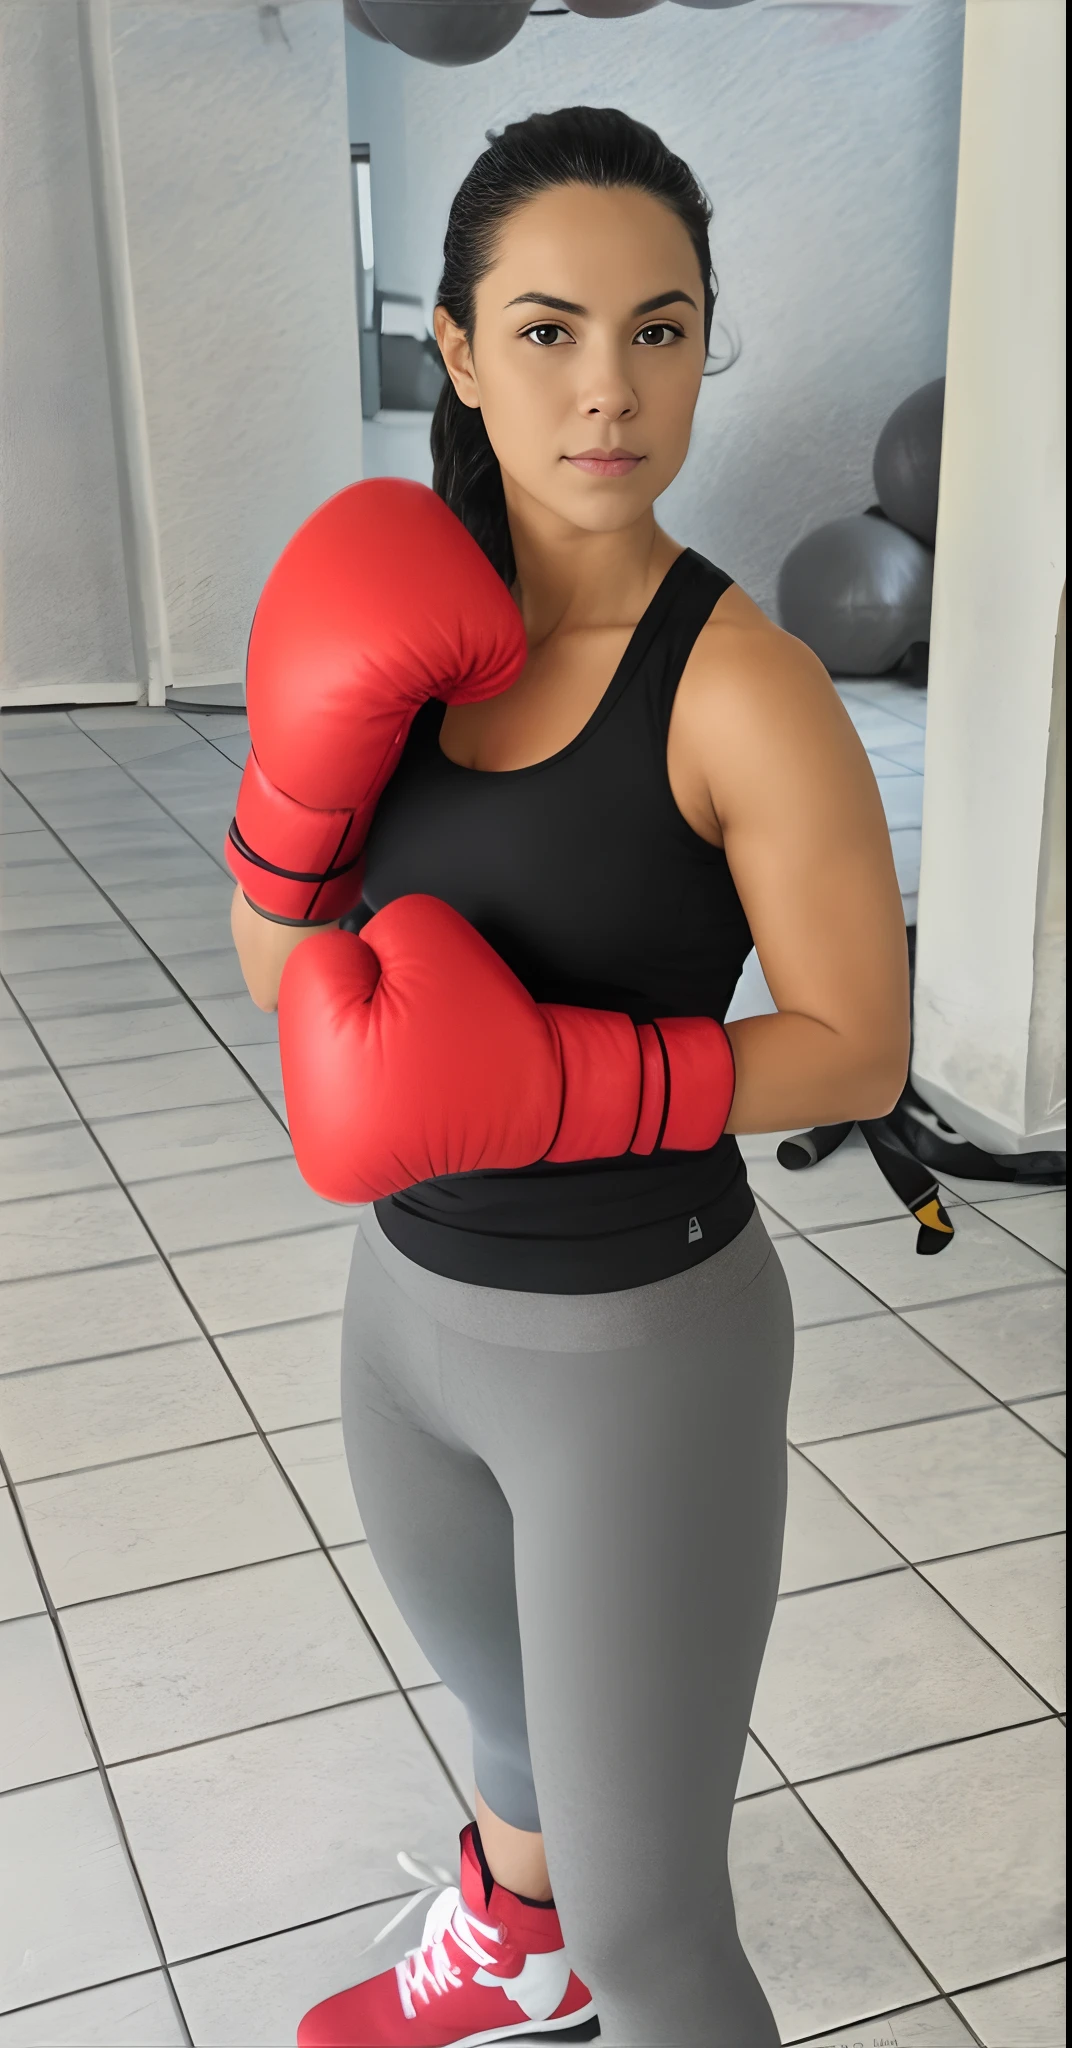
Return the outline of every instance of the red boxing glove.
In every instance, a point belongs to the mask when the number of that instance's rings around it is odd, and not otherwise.
[[[398,760],[415,713],[428,698],[467,703],[496,695],[517,679],[527,654],[520,612],[482,550],[440,498],[422,484],[385,477],[354,484],[321,506],[290,541],[269,577],[255,613],[247,659],[247,704],[251,745],[225,850],[229,867],[254,907],[283,922],[330,923],[356,906],[361,892],[361,855],[376,803]]]
[[[736,1084],[732,1053],[723,1027],[712,1018],[668,1019],[637,1027],[626,1014],[535,1003],[511,970],[465,919],[436,897],[412,895],[393,900],[357,934],[336,931],[312,936],[295,949],[284,967],[279,996],[279,1034],[290,1131],[299,1168],[309,1185],[330,1201],[362,1204],[440,1175],[669,1150],[703,1150],[715,1145],[725,1127]]]

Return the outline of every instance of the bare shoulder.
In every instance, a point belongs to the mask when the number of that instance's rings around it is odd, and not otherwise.
[[[682,681],[697,710],[720,703],[745,709],[750,701],[766,712],[778,705],[788,709],[795,700],[824,698],[839,702],[829,675],[811,648],[773,621],[738,585],[732,585],[723,595],[697,639]]]
[[[723,595],[697,640],[681,680],[675,709],[683,742],[705,782],[721,827],[779,804],[789,783],[798,789],[809,783],[815,797],[871,776],[865,752],[823,663],[804,643],[776,624],[735,584]]]

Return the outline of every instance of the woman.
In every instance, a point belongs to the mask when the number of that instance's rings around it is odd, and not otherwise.
[[[570,109],[508,126],[472,167],[451,209],[434,326],[448,375],[432,428],[435,489],[478,541],[520,608],[529,652],[517,680],[482,702],[427,702],[379,804],[367,847],[363,915],[432,895],[462,914],[539,1003],[652,1019],[722,1019],[754,942],[778,1013],[731,1023],[729,1111],[717,1143],[428,1178],[363,1210],[343,1323],[343,1416],[352,1476],[372,1550],[410,1627],[473,1724],[477,1826],[463,1831],[461,1885],[431,1907],[422,1944],[394,1971],[328,1998],[302,2022],[302,2044],[453,2044],[562,2033],[643,2048],[775,2048],[776,2022],[738,1939],[726,1858],[732,1807],[781,1568],[793,1328],[787,1281],[751,1196],[735,1135],[885,1115],[902,1090],[908,1055],[908,956],[888,832],[866,756],[823,668],[722,572],[660,530],[652,507],[685,462],[714,309],[706,199],[686,166],[649,130],[615,110]],[[304,935],[262,923],[236,898],[235,933],[254,996],[273,1007],[282,966]]]

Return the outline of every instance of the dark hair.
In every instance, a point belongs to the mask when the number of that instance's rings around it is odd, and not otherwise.
[[[494,262],[499,231],[512,212],[541,192],[565,184],[636,188],[663,202],[678,216],[689,235],[698,260],[704,291],[704,342],[708,347],[717,288],[708,241],[712,206],[686,163],[668,148],[654,130],[616,109],[577,107],[535,114],[506,126],[474,163],[454,198],[448,220],[437,300],[472,342],[477,285]],[[508,585],[514,581],[515,566],[500,468],[479,410],[463,405],[448,376],[441,391],[430,427],[434,490],[460,518]]]

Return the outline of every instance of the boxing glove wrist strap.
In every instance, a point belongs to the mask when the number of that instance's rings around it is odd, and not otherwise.
[[[242,893],[245,901],[254,914],[266,921],[275,923],[284,927],[306,930],[326,929],[338,923],[339,919],[312,919],[287,917],[265,910],[258,904],[243,889]]]
[[[661,1019],[638,1027],[624,1014],[553,1005],[539,1006],[559,1043],[562,1078],[562,1101],[558,1127],[544,1158],[552,1163],[617,1157],[627,1153],[648,1156],[658,1151],[711,1149],[724,1132],[735,1089],[735,1069],[730,1042],[720,1023],[709,1017]]]
[[[357,905],[361,895],[363,846],[372,810],[313,810],[275,788],[250,755],[225,848],[228,865],[253,908],[272,921],[297,924],[333,922]],[[257,850],[258,846],[287,847],[288,866],[269,860]]]

